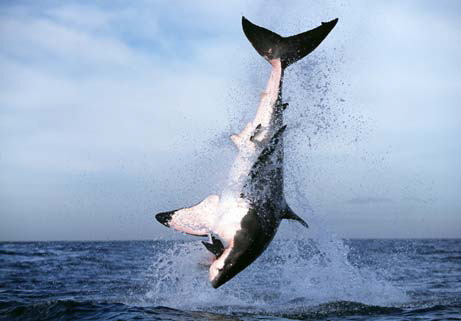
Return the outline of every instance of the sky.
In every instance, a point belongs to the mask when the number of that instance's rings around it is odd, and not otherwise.
[[[0,240],[95,240],[172,238],[178,235],[155,222],[152,214],[194,204],[221,189],[236,151],[227,137],[241,130],[253,116],[270,70],[269,65],[256,54],[243,35],[240,22],[242,15],[283,35],[290,35],[316,27],[322,22],[339,17],[339,23],[319,48],[301,62],[287,69],[284,93],[290,105],[286,117],[286,198],[300,215],[329,233],[348,238],[418,238],[461,237],[461,170],[461,105],[461,2],[445,1],[226,1],[217,6],[214,1],[65,1],[1,1],[0,9]],[[287,233],[296,228],[290,224],[281,231]]]

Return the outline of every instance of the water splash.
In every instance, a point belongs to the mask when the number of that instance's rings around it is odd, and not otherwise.
[[[291,207],[308,222],[311,228],[307,232],[293,223],[282,222],[280,230],[266,252],[251,265],[222,287],[216,290],[211,287],[208,280],[208,268],[212,258],[199,241],[185,242],[170,242],[167,247],[157,254],[150,273],[150,288],[145,298],[150,303],[182,309],[216,311],[253,311],[280,312],[333,302],[352,301],[370,305],[388,306],[407,301],[405,292],[391,285],[386,279],[386,271],[377,271],[370,268],[353,266],[348,259],[349,247],[326,227],[325,221],[311,209],[305,182],[313,182],[309,177],[310,151],[322,145],[342,144],[351,145],[363,134],[363,118],[345,110],[344,103],[347,99],[344,92],[345,82],[338,75],[338,66],[342,61],[341,46],[327,50],[317,49],[318,54],[311,56],[287,72],[284,85],[284,95],[290,102],[285,121],[289,124],[286,141],[286,195]],[[267,77],[267,64],[255,55],[245,62],[249,78],[243,80],[241,86],[235,86],[234,93],[230,98],[231,133],[240,131],[242,125],[253,115],[258,95]],[[277,14],[271,15],[265,5],[264,16],[256,21],[283,34],[292,34],[305,28],[298,15],[299,9],[283,13],[284,21],[291,21],[289,26],[267,17],[280,15],[281,7],[274,4]],[[329,9],[324,12],[325,17],[335,18],[334,9]],[[309,21],[317,21],[317,13],[310,13]],[[300,2],[290,8],[305,6]]]
[[[216,290],[208,284],[208,268],[211,257],[199,241],[179,241],[169,242],[157,255],[150,272],[150,289],[144,298],[146,303],[158,306],[165,306],[185,310],[200,310],[224,312],[228,311],[235,312],[279,312],[290,309],[306,308],[330,302],[347,301],[358,302],[369,305],[389,306],[406,300],[405,293],[377,276],[377,272],[364,268],[358,268],[348,262],[348,247],[340,241],[330,237],[317,239],[297,238],[283,239],[278,237],[258,260],[221,288]]]
[[[407,301],[406,293],[390,284],[386,279],[386,271],[373,270],[369,267],[359,267],[351,264],[348,258],[349,252],[348,246],[325,227],[322,218],[315,215],[308,205],[303,208],[300,204],[309,204],[304,194],[296,184],[293,192],[295,204],[311,226],[308,232],[297,223],[283,222],[278,234],[264,254],[245,270],[221,288],[216,290],[211,287],[208,281],[208,268],[212,258],[199,241],[169,241],[161,250],[156,246],[156,257],[150,272],[150,288],[145,297],[149,304],[163,305],[184,310],[200,310],[224,313],[230,312],[235,313],[287,313],[291,311],[303,312],[330,302],[356,302],[372,306],[395,306]]]

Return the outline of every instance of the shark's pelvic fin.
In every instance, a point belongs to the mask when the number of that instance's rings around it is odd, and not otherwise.
[[[307,223],[300,217],[295,213],[294,213],[292,209],[287,205],[285,210],[282,215],[282,219],[286,219],[295,220],[299,222],[304,226],[307,228],[309,227]]]
[[[206,236],[211,232],[213,232],[213,227],[215,223],[219,201],[219,195],[211,195],[195,206],[156,214],[156,219],[164,225],[185,233],[198,236]]]
[[[280,58],[282,62],[282,67],[284,68],[301,59],[314,50],[326,37],[336,24],[339,19],[335,19],[328,22],[324,22],[318,27],[300,34],[288,37],[283,37],[267,29],[258,26],[252,23],[243,16],[242,21],[243,30],[246,36],[258,53],[270,62],[271,60]]]

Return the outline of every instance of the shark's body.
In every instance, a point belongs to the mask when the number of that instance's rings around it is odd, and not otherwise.
[[[283,123],[283,112],[287,105],[282,102],[282,92],[283,74],[286,67],[305,56],[317,47],[337,23],[336,19],[304,33],[295,36],[284,38],[266,29],[257,26],[242,17],[242,23],[245,34],[254,47],[271,65],[272,69],[266,90],[262,93],[260,103],[254,120],[246,125],[242,132],[230,137],[238,149],[238,154],[230,172],[228,186],[220,196],[213,194],[195,206],[157,214],[157,220],[167,226],[189,234],[200,236],[209,236],[210,242],[202,242],[216,257],[210,268],[210,280],[213,287],[217,288],[226,282],[253,262],[269,245],[276,233],[282,219],[295,219],[307,227],[306,223],[290,209],[285,200],[283,189],[283,133],[286,127]]]

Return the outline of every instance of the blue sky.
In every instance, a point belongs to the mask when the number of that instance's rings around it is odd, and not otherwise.
[[[259,94],[267,79],[269,67],[245,40],[239,23],[242,15],[285,35],[313,28],[323,21],[339,17],[338,25],[321,47],[301,63],[288,69],[285,92],[291,106],[287,112],[287,197],[299,213],[318,226],[343,237],[460,237],[461,211],[459,186],[461,182],[460,159],[461,44],[459,40],[461,5],[456,1],[386,1],[369,3],[365,1],[293,1],[289,5],[273,1],[239,1],[222,3],[217,7],[213,1],[139,1],[135,2],[61,1],[2,1],[0,8],[0,240],[103,239],[145,239],[173,236],[172,232],[153,222],[152,213],[193,204],[222,187],[235,152],[227,136],[239,131],[255,112]]]

